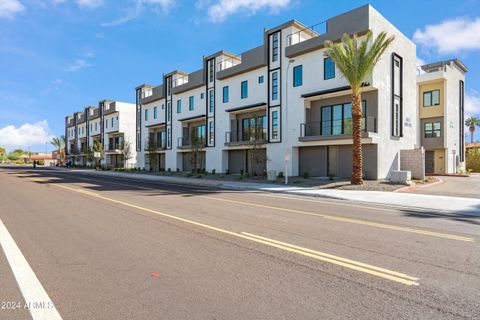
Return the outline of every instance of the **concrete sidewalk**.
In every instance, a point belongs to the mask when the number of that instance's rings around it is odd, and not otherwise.
[[[400,193],[377,191],[361,191],[311,188],[305,187],[285,186],[273,184],[266,184],[202,179],[178,177],[131,173],[107,171],[100,171],[85,169],[74,169],[73,172],[89,175],[98,175],[157,182],[163,182],[214,188],[282,193],[302,196],[319,197],[342,200],[353,201],[394,206],[412,210],[413,209],[429,210],[433,213],[440,212],[446,212],[457,215],[467,215],[480,216],[480,199],[428,195],[405,193]],[[55,170],[61,170],[67,172],[71,172],[72,170],[60,168],[55,168]]]

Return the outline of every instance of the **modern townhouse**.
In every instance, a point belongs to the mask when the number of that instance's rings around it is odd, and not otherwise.
[[[93,150],[94,145],[98,143],[103,147],[104,153],[104,157],[100,161],[102,165],[113,167],[122,167],[125,165],[132,167],[136,165],[135,116],[135,105],[117,101],[103,100],[99,102],[98,107],[87,106],[82,112],[76,112],[72,116],[66,116],[66,152],[67,156],[76,165],[85,166],[95,164],[88,159],[88,152]],[[130,158],[125,162],[125,147],[130,148]]]
[[[291,176],[298,175],[350,177],[352,146],[351,130],[351,91],[332,61],[325,56],[325,41],[339,41],[344,33],[364,36],[368,30],[376,36],[383,30],[397,38],[376,66],[371,77],[364,85],[362,94],[364,113],[364,175],[369,179],[389,178],[391,171],[400,169],[400,150],[414,149],[420,145],[417,138],[418,116],[416,72],[416,46],[372,7],[365,5],[309,28],[294,19],[263,32],[263,44],[237,56],[225,51],[220,51],[203,58],[203,68],[191,73],[176,71],[163,75],[163,82],[160,86],[143,85],[136,87],[137,137],[138,165],[153,169],[191,170],[193,154],[200,155],[199,166],[218,172],[282,172]],[[192,140],[202,142],[201,149],[192,147]]]
[[[465,86],[465,74],[468,70],[460,60],[454,59],[425,65],[420,68],[417,78],[418,88],[420,126],[419,131],[420,142],[425,150],[425,173],[446,174],[456,173],[460,170],[465,170],[464,94]]]

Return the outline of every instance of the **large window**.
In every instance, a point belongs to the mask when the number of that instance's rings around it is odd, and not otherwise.
[[[209,110],[210,112],[214,112],[215,103],[214,100],[215,100],[214,97],[214,92],[215,91],[211,90],[209,92]]]
[[[277,100],[278,98],[278,72],[273,72],[272,75],[272,86],[271,99],[273,100]]]
[[[182,100],[177,100],[177,113],[181,113],[182,105]]]
[[[242,119],[242,141],[267,140],[267,118],[264,114],[260,116],[255,116],[248,118]]]
[[[426,123],[424,124],[425,134],[425,138],[437,138],[441,136],[441,123],[439,122],[434,122],[432,123]]]
[[[158,109],[156,105],[154,108],[154,119],[157,119],[158,115]]]
[[[223,89],[223,103],[228,103],[229,99],[229,88],[228,86],[224,86]]]
[[[293,69],[293,86],[295,87],[302,86],[303,82],[303,69],[302,65],[298,66],[295,66]]]
[[[397,137],[403,137],[403,58],[393,52],[392,56],[391,83],[392,94],[391,107],[392,136]]]
[[[279,126],[278,111],[273,111],[272,114],[272,139],[274,139],[274,140],[279,138]]]
[[[189,111],[193,111],[194,109],[194,96],[190,96],[189,99]]]
[[[331,135],[352,134],[352,124],[351,103],[340,104],[327,106],[323,106],[321,110],[321,135],[327,136]],[[362,117],[361,122],[362,130],[365,130],[366,107],[366,103],[365,99],[362,103]]]
[[[145,109],[145,121],[148,121],[149,117],[149,109]],[[108,124],[107,125],[108,127]]]
[[[324,58],[324,80],[335,78],[335,65],[332,59],[330,58]]]
[[[272,37],[272,61],[274,62],[278,61],[279,51],[279,33],[275,33]]]
[[[426,107],[435,106],[440,105],[440,91],[438,90],[433,90],[431,91],[425,91],[423,94],[423,106]]]
[[[248,81],[245,81],[241,82],[241,99],[244,99],[248,97]]]

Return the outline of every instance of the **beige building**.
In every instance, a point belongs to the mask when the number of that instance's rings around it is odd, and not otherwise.
[[[437,174],[451,174],[465,169],[464,112],[464,90],[465,74],[468,70],[460,60],[454,59],[422,66],[417,77],[418,93],[420,145],[425,148],[425,172]]]

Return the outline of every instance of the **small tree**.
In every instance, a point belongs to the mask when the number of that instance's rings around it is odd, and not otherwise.
[[[98,164],[101,165],[101,159],[103,159],[105,154],[105,151],[103,146],[100,142],[96,141],[95,143],[94,141],[93,151],[99,153],[100,157],[95,157],[95,154],[94,157],[97,162],[98,160]]]
[[[4,156],[6,153],[6,152],[5,148],[1,147],[0,148],[0,156]]]
[[[204,146],[205,142],[204,138],[199,136],[195,127],[191,129],[191,142],[192,158],[191,156],[192,171],[195,173],[199,171],[201,164],[203,160],[201,151]]]
[[[87,147],[89,148],[86,148],[85,154],[87,158],[87,161],[93,164],[93,163],[95,160],[94,154],[95,156],[93,149],[91,147]]]
[[[472,116],[465,120],[465,124],[469,129],[471,137],[471,141],[473,144],[474,140],[474,133],[476,129],[476,127],[479,127],[480,129],[480,119]]]
[[[147,154],[148,157],[150,170],[153,170],[155,162],[156,162],[156,152],[155,154],[156,148],[155,141],[153,137],[151,135],[147,141],[145,150]]]
[[[133,156],[131,143],[129,141],[125,141],[122,146],[122,151],[124,162],[124,167],[127,168],[128,159],[129,161]]]
[[[254,169],[260,167],[265,167],[267,161],[268,161],[265,150],[265,138],[263,125],[256,125],[247,129],[249,152],[249,166],[248,170],[253,176],[258,174]],[[261,173],[263,176],[264,172]]]

